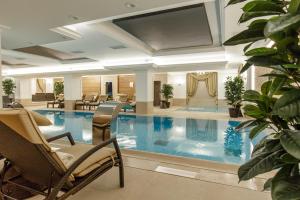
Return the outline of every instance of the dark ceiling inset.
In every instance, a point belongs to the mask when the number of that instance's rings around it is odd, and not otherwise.
[[[125,18],[115,20],[112,22],[126,31],[149,45],[156,50],[174,49],[178,48],[202,46],[208,46],[213,44],[211,33],[204,4],[199,4],[195,5],[173,9],[151,13]]]
[[[62,63],[67,63],[86,62],[94,62],[95,60],[88,58],[82,57],[79,55],[75,55],[75,53],[71,54],[71,53],[64,52],[49,48],[41,46],[30,46],[32,47],[28,47],[16,49],[14,50],[18,51],[41,56],[51,58],[58,60]]]
[[[7,61],[3,60],[2,59],[2,64],[5,65],[12,67],[18,68],[25,67],[30,67],[34,66],[34,65],[23,63],[11,63]]]

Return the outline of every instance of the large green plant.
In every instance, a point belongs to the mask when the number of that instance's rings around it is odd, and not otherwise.
[[[2,87],[5,94],[5,95],[10,96],[8,95],[14,94],[14,91],[16,87],[15,82],[11,79],[6,79],[2,81]]]
[[[242,96],[244,92],[244,82],[242,78],[243,77],[237,76],[233,78],[231,77],[227,77],[227,79],[225,83],[225,96],[228,102],[228,104],[235,108],[241,108]]]
[[[56,96],[57,96],[64,93],[64,83],[62,81],[58,81],[54,83],[54,92]]]
[[[247,44],[244,49],[245,54],[248,58],[241,71],[244,72],[251,66],[271,68],[273,72],[263,75],[270,78],[262,86],[260,92],[250,90],[246,91],[243,97],[245,102],[251,102],[244,107],[245,114],[253,118],[250,120],[242,123],[239,128],[251,127],[250,137],[254,138],[268,127],[272,132],[267,134],[261,142],[254,147],[251,160],[240,167],[238,173],[240,180],[242,181],[250,179],[260,174],[275,170],[276,175],[268,180],[265,185],[265,189],[271,189],[271,195],[274,200],[296,200],[300,199],[300,175],[299,171],[300,155],[300,52],[299,39],[300,17],[300,0],[230,0],[229,5],[243,2],[247,3],[243,7],[243,13],[239,21],[241,23],[247,22],[251,19],[252,20],[247,29],[236,35],[225,42],[225,45],[230,45]],[[253,44],[259,40],[272,41],[270,47],[265,47],[253,48]],[[261,16],[268,16],[268,19],[262,19]]]
[[[163,84],[161,92],[162,93],[165,100],[167,101],[173,97],[173,86],[169,84]]]

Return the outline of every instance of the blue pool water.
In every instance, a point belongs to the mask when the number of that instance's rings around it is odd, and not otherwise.
[[[249,160],[253,145],[258,141],[250,141],[247,130],[242,133],[235,131],[235,128],[240,122],[232,121],[206,120],[153,116],[119,115],[117,119],[112,124],[112,132],[116,135],[121,148],[137,150],[185,157],[194,158],[239,165]],[[53,111],[37,110],[40,114],[44,115],[52,121],[54,125],[47,127],[41,127],[42,132],[46,135],[51,136],[65,132],[71,132],[76,142],[92,143],[92,121],[93,113]]]

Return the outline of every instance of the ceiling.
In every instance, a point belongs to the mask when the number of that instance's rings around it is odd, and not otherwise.
[[[204,4],[198,4],[194,5],[167,10],[130,17],[117,19],[112,22],[117,25],[134,36],[143,41],[157,51],[163,50],[192,47],[197,46],[209,46],[213,44],[210,29]]]
[[[210,40],[204,45],[210,47],[220,46],[221,31],[218,11],[217,13],[218,1],[210,0],[132,0],[129,1],[123,0],[115,0],[111,1],[103,0],[53,0],[49,1],[43,0],[0,0],[0,26],[9,27],[2,32],[2,58],[6,67],[11,68],[20,68],[37,66],[54,65],[85,62],[117,63],[129,60],[141,60],[146,61],[156,54],[163,55],[165,51],[172,50],[172,54],[179,54],[174,51],[174,46],[166,45],[161,48],[152,47],[147,40],[138,37],[112,23],[113,20],[149,13],[171,9],[203,3],[205,4],[204,12],[199,14],[199,21],[206,27],[206,31],[211,31]],[[191,37],[191,44],[175,46],[175,50],[182,52],[195,44],[202,46],[196,35],[184,35],[182,37]],[[176,22],[176,16],[173,16]],[[159,30],[164,27],[158,27]]]

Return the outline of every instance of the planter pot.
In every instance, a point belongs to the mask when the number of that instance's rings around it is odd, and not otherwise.
[[[242,114],[240,108],[229,108],[229,113],[230,117],[234,118],[238,118],[238,117],[242,116]]]
[[[161,109],[165,109],[170,108],[170,102],[166,101],[162,100],[164,101],[161,101],[160,107]]]

